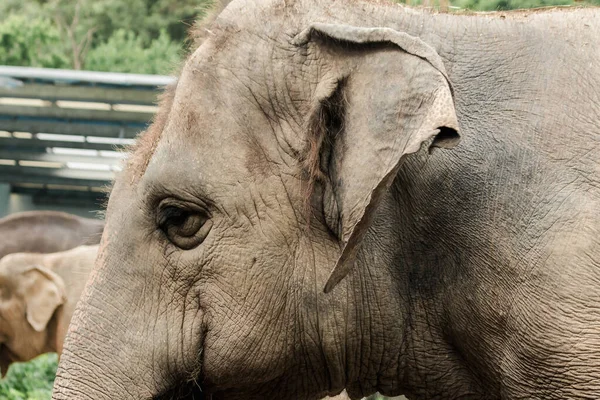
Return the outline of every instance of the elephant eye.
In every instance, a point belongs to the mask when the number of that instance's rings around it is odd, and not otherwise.
[[[206,211],[194,205],[190,205],[171,201],[163,201],[159,207],[157,218],[158,227],[173,244],[184,250],[192,249],[202,243],[210,230],[212,224]]]

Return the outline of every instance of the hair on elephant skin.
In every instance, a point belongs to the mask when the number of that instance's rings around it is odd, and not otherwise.
[[[600,141],[600,9],[577,8],[480,14],[438,14],[380,1],[308,0],[233,0],[202,31],[195,49],[188,55],[176,83],[164,94],[154,124],[141,136],[115,182],[108,204],[105,231],[94,270],[70,325],[53,392],[53,399],[316,399],[346,391],[353,400],[378,392],[388,396],[405,395],[411,399],[600,399],[600,181],[597,152]]]
[[[67,251],[48,254],[14,253],[0,259],[0,364],[1,376],[5,375],[11,363],[19,361],[27,361],[45,352],[62,352],[64,337],[73,312],[95,260],[98,250],[97,246],[81,246]]]

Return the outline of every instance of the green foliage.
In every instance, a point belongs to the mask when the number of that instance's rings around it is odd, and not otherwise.
[[[159,37],[151,41],[149,45],[145,46],[142,38],[131,31],[119,29],[106,41],[89,52],[85,64],[86,69],[98,71],[130,72],[152,74],[167,74],[179,60],[182,49],[180,45],[171,41],[165,29],[161,30]]]
[[[0,23],[11,16],[16,14],[27,17],[28,19],[32,19],[37,18],[44,16],[42,8],[42,1],[32,0],[2,0],[0,3]]]
[[[141,40],[144,45],[149,45],[151,41],[159,37],[162,30],[166,31],[171,40],[177,42],[183,42],[186,37],[188,27],[202,14],[203,10],[215,0],[50,0],[43,6],[47,13],[60,18],[69,23],[73,21],[79,8],[79,17],[76,24],[80,35],[93,29],[94,35],[94,46],[107,41],[120,29],[133,32]]]
[[[123,0],[95,1],[85,0],[88,4],[85,5],[90,9],[90,17],[86,21],[86,25],[95,29],[94,45],[98,45],[107,41],[113,36],[115,32],[121,29],[133,32],[136,36],[140,36],[146,41],[150,38],[146,28],[146,0],[137,0],[121,1]]]
[[[546,6],[569,5],[573,4],[573,0],[455,0],[453,5],[463,8],[474,10],[485,11],[505,10],[522,9],[542,7]]]
[[[214,0],[0,0],[0,32],[5,33],[4,41],[0,43],[0,64],[82,69],[139,73],[164,73],[172,70],[172,65],[178,63],[189,27],[198,18],[202,17]]]
[[[54,380],[58,359],[57,354],[44,354],[29,362],[25,363],[15,363],[10,366],[7,376],[0,381],[0,400],[49,400],[51,396],[52,387]]]
[[[450,0],[448,4],[448,0],[392,0],[401,3],[409,4],[415,6],[427,5],[434,7],[439,7],[442,2],[451,6],[451,10],[499,11],[535,8],[555,6],[586,5],[594,4],[600,6],[600,0],[511,0]]]
[[[68,67],[68,60],[64,53],[64,46],[57,28],[48,20],[41,18],[29,19],[21,15],[12,15],[0,23],[0,64],[9,65],[24,65],[36,67],[61,68]]]
[[[177,41],[181,42],[185,40],[187,36],[187,30],[197,19],[202,17],[206,9],[213,4],[214,0],[146,0],[147,5],[149,6],[145,23],[147,31],[151,33],[154,37],[158,36],[161,29],[166,29],[170,37]]]

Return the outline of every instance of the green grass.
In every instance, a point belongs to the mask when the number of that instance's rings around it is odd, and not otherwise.
[[[44,354],[27,363],[15,363],[10,366],[7,376],[0,381],[0,400],[49,400],[51,397],[51,393],[56,371],[58,359],[57,354]]]

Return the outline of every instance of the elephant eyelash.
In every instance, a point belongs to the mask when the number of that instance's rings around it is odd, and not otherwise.
[[[160,211],[159,217],[158,224],[161,229],[164,229],[168,223],[179,225],[183,223],[189,217],[190,213],[189,211],[173,206],[169,206]]]

